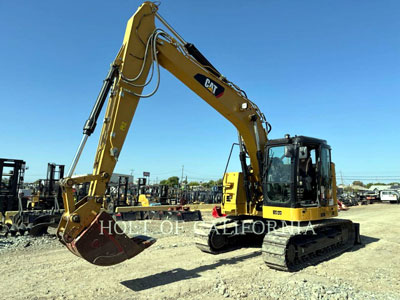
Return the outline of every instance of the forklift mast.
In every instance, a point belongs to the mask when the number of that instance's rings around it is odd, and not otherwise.
[[[119,176],[118,183],[117,192],[117,196],[116,203],[117,201],[117,206],[125,206],[127,205],[128,191],[129,177],[127,176]],[[122,197],[123,194],[123,199]],[[121,192],[122,190],[122,194]]]
[[[25,161],[21,160],[13,159],[0,158],[0,212],[4,215],[6,211],[18,210],[18,191],[23,185],[24,181],[25,165]]]
[[[57,200],[62,203],[62,193],[61,189],[59,185],[56,186],[56,182],[57,184],[64,176],[64,170],[65,166],[64,165],[60,165],[53,163],[48,163],[46,182],[46,186],[45,190],[46,196],[57,195]]]
[[[49,182],[48,185],[49,192],[53,192],[55,189],[55,183],[57,182],[64,177],[64,165],[58,165],[54,163],[48,163],[47,174],[47,181]]]

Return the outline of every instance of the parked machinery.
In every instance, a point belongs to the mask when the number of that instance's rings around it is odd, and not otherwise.
[[[138,178],[138,181],[136,198],[138,202],[134,205],[150,206],[151,205],[165,205],[172,204],[172,202],[176,202],[176,196],[170,193],[174,192],[168,185],[160,184],[147,185],[147,178]]]
[[[1,202],[1,211],[5,217],[3,231],[6,235],[10,233],[12,235],[19,233],[22,235],[27,232],[31,235],[35,236],[45,234],[49,226],[56,226],[61,218],[60,203],[62,206],[62,199],[61,190],[58,182],[63,176],[65,166],[52,163],[48,163],[47,176],[45,180],[39,180],[35,192],[27,198],[24,194],[29,189],[22,189],[25,166],[25,162],[18,160],[8,160],[0,159],[0,165],[2,184],[2,192],[7,192],[8,195],[3,194]],[[14,169],[4,173],[5,167]],[[8,176],[8,180],[4,177]]]
[[[222,194],[223,194],[221,185],[213,185],[215,186],[211,186],[211,188],[199,187],[198,186],[186,188],[182,192],[182,199],[183,197],[187,204],[193,203],[216,204],[220,204],[222,200]]]
[[[18,201],[18,191],[22,188],[24,181],[25,165],[26,165],[25,161],[16,159],[12,159],[0,158],[0,213],[5,217],[7,211],[14,211],[18,210],[19,206]],[[26,199],[22,199],[26,204]],[[22,206],[25,203],[21,203]]]
[[[171,190],[168,185],[160,184],[155,184],[153,185],[147,186],[146,190],[144,192],[149,199],[151,204],[152,203],[162,205],[166,205],[171,204],[171,198],[172,196],[175,200],[175,195],[171,195],[170,192]]]
[[[105,205],[109,213],[113,213],[117,207],[126,206],[132,204],[133,200],[129,185],[129,177],[127,176],[119,175],[117,184],[109,185],[106,191],[106,201]]]
[[[62,191],[59,182],[64,176],[64,170],[65,166],[53,163],[48,163],[46,179],[40,180],[39,181],[35,190],[36,190],[30,201],[28,201],[27,208],[36,210],[41,209],[56,209],[63,208]]]
[[[357,206],[359,205],[358,200],[359,200],[357,196],[353,194],[347,193],[342,193],[338,198],[344,205],[349,206]]]

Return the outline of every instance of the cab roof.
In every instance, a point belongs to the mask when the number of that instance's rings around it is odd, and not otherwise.
[[[284,138],[278,139],[272,139],[267,141],[267,146],[279,145],[290,144],[311,145],[325,145],[330,148],[326,140],[311,137],[303,136],[295,136],[291,137],[287,134]]]

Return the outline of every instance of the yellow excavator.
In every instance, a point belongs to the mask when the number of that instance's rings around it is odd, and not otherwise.
[[[248,240],[261,240],[264,260],[271,268],[292,271],[348,250],[359,240],[359,225],[348,220],[338,219],[335,174],[334,165],[331,161],[331,149],[325,140],[301,136],[286,136],[282,139],[268,140],[267,135],[271,128],[264,115],[239,87],[221,74],[201,53],[194,45],[185,41],[159,14],[157,4],[145,1],[128,21],[123,43],[110,69],[91,113],[83,128],[83,137],[67,175],[62,181],[63,197],[65,210],[58,227],[57,234],[60,240],[73,253],[96,265],[113,265],[135,256],[154,243],[154,239],[143,236],[129,237],[123,233],[110,215],[102,209],[107,184],[115,167],[140,98],[151,97],[158,89],[160,78],[160,66],[165,68],[233,124],[237,128],[240,153],[241,172],[225,173],[223,180],[223,190],[222,211],[227,217],[197,227],[195,234],[197,246],[203,251],[215,254],[239,247]],[[72,176],[88,138],[93,132],[103,106],[109,98],[94,164],[93,174]],[[90,182],[89,194],[76,203],[73,194],[74,186]],[[155,78],[154,91],[144,95],[143,90]],[[155,27],[155,19],[159,20],[168,31]]]

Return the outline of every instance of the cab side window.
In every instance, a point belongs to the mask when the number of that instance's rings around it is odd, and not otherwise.
[[[324,206],[328,205],[328,201],[332,198],[331,173],[331,165],[330,150],[327,148],[322,147],[321,149],[320,158],[320,172],[321,176],[320,187],[320,201],[322,206]]]

